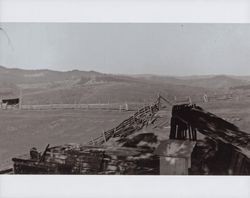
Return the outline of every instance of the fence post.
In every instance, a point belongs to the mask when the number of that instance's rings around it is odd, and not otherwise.
[[[208,101],[207,93],[206,95],[205,93],[203,97],[204,103],[207,103]]]
[[[19,109],[22,109],[22,94],[23,96],[22,92],[22,88],[20,88],[20,94],[19,98],[20,96],[19,101]]]
[[[106,143],[107,142],[106,139],[105,135],[105,131],[103,129],[103,134],[104,142]]]
[[[192,104],[192,100],[190,96],[188,97],[189,101],[189,104]]]
[[[125,103],[125,108],[127,112],[129,110],[128,105],[129,104]]]

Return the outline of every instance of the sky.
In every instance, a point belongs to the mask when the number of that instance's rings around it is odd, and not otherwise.
[[[47,69],[65,71],[77,69],[87,71],[93,70],[106,73],[125,74],[147,74],[170,75],[180,76],[191,75],[230,74],[231,75],[250,75],[250,24],[167,24],[133,23],[129,24],[123,23],[99,23],[0,23],[0,27],[4,29],[8,36],[2,31],[0,31],[0,65],[11,68],[38,69]]]

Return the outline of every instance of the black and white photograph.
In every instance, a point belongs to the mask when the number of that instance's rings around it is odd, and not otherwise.
[[[1,22],[0,28],[0,173],[10,175],[101,175],[187,175],[250,175],[250,30],[250,24],[201,23],[93,23]]]

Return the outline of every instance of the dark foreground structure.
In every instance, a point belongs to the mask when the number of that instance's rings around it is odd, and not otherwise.
[[[63,145],[65,146],[53,147],[47,150],[46,155],[44,161],[38,161],[35,159],[23,159],[14,158],[14,169],[15,173],[22,174],[120,174],[133,175],[137,174],[144,175],[152,175],[159,174],[159,160],[149,150],[143,149],[126,148],[85,146],[75,145]]]
[[[189,105],[186,104],[182,105],[174,106],[172,111],[171,126],[170,138],[182,140],[187,139],[197,141],[197,131],[207,137],[202,140],[198,140],[192,156],[193,162],[193,167],[199,168],[193,172],[204,174],[212,174],[216,175],[221,174],[246,175],[250,175],[250,135],[241,131],[234,125],[210,113],[203,110],[202,108],[195,105]]]
[[[172,106],[172,114],[170,128],[169,139],[162,140],[157,136],[155,132],[159,127],[166,117],[160,116],[164,108],[168,108],[170,103],[160,95],[156,102],[142,108],[115,128],[105,132],[99,137],[90,141],[89,143],[80,145],[75,144],[52,147],[47,146],[43,153],[38,152],[35,148],[31,149],[30,153],[27,157],[13,158],[15,174],[108,174],[149,175],[168,174],[172,175],[176,174],[215,175],[250,175],[250,135],[241,131],[234,125],[204,110],[198,106],[189,104],[177,105]],[[199,139],[197,133],[204,134],[203,138]],[[167,132],[167,127],[162,127],[162,130]],[[163,102],[168,103],[168,107],[164,106]]]

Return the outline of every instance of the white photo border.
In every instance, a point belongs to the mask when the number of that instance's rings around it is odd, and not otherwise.
[[[250,23],[250,1],[246,0],[142,0],[37,0],[0,0],[0,22],[58,22],[117,23]],[[232,177],[212,176],[128,176],[21,176],[5,175],[7,176],[0,176],[0,198],[69,198],[96,197],[109,198],[138,197],[149,198],[154,197],[159,198],[163,197],[180,198],[184,197],[191,198],[199,197],[208,198],[214,197],[227,198],[250,198],[250,177],[246,176],[242,177],[236,176]]]
[[[142,23],[140,22],[167,23],[250,23],[250,0],[0,0],[0,21],[7,22],[90,22],[112,22],[116,23],[125,22]]]

